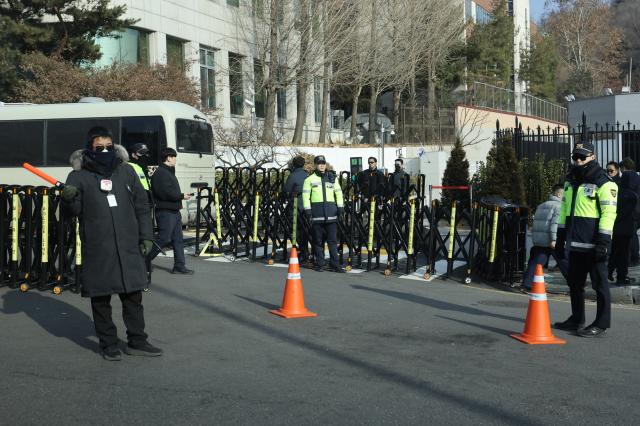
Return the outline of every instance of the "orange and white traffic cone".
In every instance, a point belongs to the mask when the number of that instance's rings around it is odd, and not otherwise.
[[[566,341],[555,337],[551,331],[550,319],[544,280],[544,274],[542,265],[537,264],[532,289],[529,295],[529,302],[524,331],[520,334],[513,334],[512,337],[525,343],[532,344],[565,344]]]
[[[305,308],[303,289],[296,247],[292,247],[290,255],[290,259],[287,278],[285,287],[285,291],[281,308],[268,311],[271,313],[286,318],[316,317],[317,313],[311,312]]]

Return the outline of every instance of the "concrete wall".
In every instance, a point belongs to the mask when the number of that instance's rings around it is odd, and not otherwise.
[[[615,123],[616,119],[616,96],[605,96],[594,98],[574,101],[568,103],[568,119],[569,125],[577,130],[578,126],[582,123],[582,114],[586,114],[588,127],[594,128],[596,122],[600,125],[608,123]]]

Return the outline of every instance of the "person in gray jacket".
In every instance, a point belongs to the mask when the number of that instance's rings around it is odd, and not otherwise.
[[[530,256],[528,266],[523,278],[522,288],[531,289],[536,266],[538,264],[546,265],[550,255],[555,257],[554,252],[556,240],[557,224],[564,190],[562,185],[556,184],[553,188],[552,193],[547,201],[539,205],[535,210],[532,231],[532,235],[533,245],[530,251]]]

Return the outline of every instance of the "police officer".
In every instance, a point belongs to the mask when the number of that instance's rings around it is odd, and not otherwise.
[[[307,232],[304,227],[301,220],[304,212],[302,194],[304,182],[308,175],[304,168],[305,162],[305,158],[301,156],[297,156],[292,159],[292,164],[293,170],[289,175],[283,187],[283,191],[289,200],[293,201],[293,197],[296,193],[298,200],[297,205],[298,213],[296,235],[299,253],[299,262],[305,262],[309,259],[309,254]]]
[[[568,256],[568,275],[567,279],[570,290],[572,315],[565,321],[553,324],[557,329],[576,331],[580,337],[594,337],[602,335],[610,325],[610,296],[607,278],[606,260],[610,250],[612,233],[616,216],[618,188],[596,161],[593,144],[584,141],[575,145],[572,155],[574,165],[566,178],[564,195],[559,215],[556,248],[556,258],[565,260]],[[585,328],[585,301],[584,290],[587,273],[591,278],[592,284],[597,296],[597,309],[595,321]]]
[[[344,273],[345,271],[339,264],[337,245],[337,222],[339,215],[343,213],[344,208],[342,191],[334,173],[328,173],[325,157],[321,155],[314,158],[315,171],[305,179],[302,193],[305,215],[312,224],[313,244],[316,271],[321,271],[325,264],[324,253],[324,247],[325,235],[330,254],[330,269],[335,272]]]
[[[154,208],[153,198],[150,185],[150,181],[147,174],[150,157],[148,147],[143,143],[135,143],[129,147],[129,159],[128,164],[132,167],[147,195],[148,201],[151,208],[152,224],[153,222],[153,206]],[[149,286],[151,283],[151,272],[152,268],[150,258],[146,258],[145,260],[147,272],[147,285],[145,286],[144,291],[149,291]]]
[[[130,156],[128,164],[134,169],[143,187],[149,196],[151,196],[150,185],[147,168],[149,166],[150,156],[148,147],[143,143],[136,143],[129,147],[129,154]]]

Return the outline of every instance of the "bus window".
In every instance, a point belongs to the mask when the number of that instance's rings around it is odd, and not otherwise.
[[[76,150],[86,148],[88,131],[93,127],[97,126],[101,126],[105,127],[111,131],[113,135],[113,142],[116,144],[120,143],[119,118],[94,118],[90,119],[55,119],[47,120],[47,142],[46,149],[47,153],[46,166],[69,166],[69,156]]]
[[[209,154],[213,153],[213,135],[211,125],[205,122],[192,120],[178,119],[176,122],[176,130],[177,152],[188,152],[205,153]]]
[[[29,162],[34,165],[39,166],[43,166],[43,150],[44,128],[44,121],[39,120],[37,121],[0,121],[0,167],[15,167],[20,165],[24,162]]]
[[[162,117],[158,116],[150,116],[148,117],[123,117],[121,124],[121,142],[128,150],[131,145],[138,143],[144,143],[150,151],[151,165],[156,165],[160,164],[160,151],[167,146],[165,126]]]

